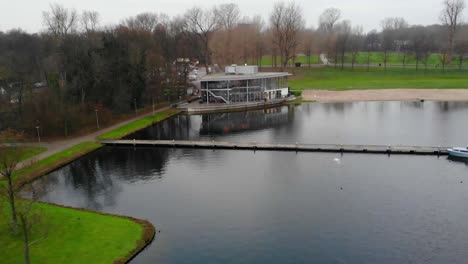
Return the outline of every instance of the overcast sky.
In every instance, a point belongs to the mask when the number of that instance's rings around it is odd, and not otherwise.
[[[365,31],[380,28],[380,22],[384,17],[399,16],[404,18],[411,24],[418,24],[425,25],[439,23],[438,17],[442,8],[442,0],[296,0],[295,2],[302,6],[304,15],[307,21],[307,26],[316,26],[318,17],[323,10],[329,7],[335,7],[342,10],[342,17],[351,21],[353,25],[362,25]],[[238,4],[243,15],[250,16],[260,14],[267,20],[275,1],[267,0],[242,0],[232,1],[200,0],[196,1],[190,0],[61,0],[56,2],[66,7],[80,10],[94,10],[100,13],[102,24],[107,25],[116,23],[127,17],[143,12],[162,12],[172,16],[183,13],[195,4],[202,7],[210,7],[216,4],[232,2]],[[13,28],[21,28],[31,33],[43,30],[42,19],[42,11],[48,10],[50,0],[0,0],[0,31],[6,31]]]

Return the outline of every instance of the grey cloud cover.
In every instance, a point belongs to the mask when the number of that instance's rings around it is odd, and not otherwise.
[[[442,4],[442,0],[334,0],[330,1],[318,0],[296,0],[295,2],[303,7],[303,12],[309,26],[316,26],[319,14],[327,7],[336,7],[342,10],[342,18],[351,20],[354,25],[362,25],[366,31],[380,28],[380,22],[384,17],[395,16],[403,17],[411,24],[420,24],[425,25],[437,23]],[[273,6],[274,1],[264,0],[249,0],[227,1],[205,0],[194,1],[186,0],[138,0],[134,1],[126,0],[64,0],[56,2],[66,7],[74,8],[80,11],[85,9],[99,11],[103,24],[114,24],[127,17],[143,12],[163,12],[171,16],[183,14],[185,10],[195,5],[209,7],[216,4],[232,2],[238,4],[243,14],[249,16],[260,14],[266,19]],[[14,28],[21,28],[29,32],[36,32],[43,29],[42,20],[42,11],[48,10],[51,1],[45,0],[18,0],[12,1],[0,0],[0,30],[4,31]]]

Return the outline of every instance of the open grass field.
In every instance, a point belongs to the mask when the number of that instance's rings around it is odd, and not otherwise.
[[[14,172],[13,178],[15,185],[19,187],[24,184],[48,172],[53,169],[61,166],[73,160],[98,148],[103,145],[91,142],[83,142],[68,149],[50,156],[42,160],[36,162],[30,166],[23,168]],[[6,179],[0,179],[0,188],[6,184]]]
[[[81,210],[34,202],[33,207],[35,212],[39,212],[41,220],[32,233],[30,253],[32,263],[124,263],[151,241],[155,233],[154,228],[151,224],[145,221]],[[30,166],[19,170],[14,173],[14,184],[17,189],[29,182],[65,164],[102,146],[101,144],[90,142],[84,142],[39,161]],[[23,246],[20,234],[16,235],[11,234],[9,208],[5,201],[0,199],[0,253],[2,263],[23,263]],[[6,184],[6,179],[0,179],[0,189]],[[30,203],[27,201],[17,201],[17,203]]]
[[[411,54],[407,54],[405,58],[404,53],[394,52],[389,52],[387,55],[387,66],[403,66],[403,58],[405,61],[406,67],[416,68],[416,61],[415,56]],[[384,52],[369,52],[369,63],[373,65],[384,64]],[[432,53],[428,58],[428,67],[441,67],[441,55],[436,53]],[[356,64],[366,65],[368,58],[368,52],[359,52],[356,58]],[[263,56],[261,61],[261,65],[267,66],[274,65],[273,60],[274,58],[270,55]],[[323,64],[319,57],[319,54],[314,54],[310,56],[310,64]],[[300,62],[303,64],[309,64],[309,56],[297,56],[295,60],[296,62]],[[346,53],[345,58],[345,63],[350,64],[352,63],[352,57],[350,53]],[[457,58],[456,54],[450,66],[453,67],[458,67],[459,65],[458,56]],[[468,60],[463,62],[463,67],[468,66]],[[424,68],[424,64],[420,62],[419,65],[420,68]],[[277,57],[277,64],[280,65],[280,57]],[[333,63],[334,59],[333,56],[328,59]],[[256,64],[256,61],[249,61],[250,64]],[[337,63],[341,63],[340,57]],[[292,65],[293,61],[288,62]]]
[[[20,157],[20,161],[26,160],[35,156],[46,151],[47,149],[43,147],[19,147],[18,149]],[[9,153],[10,151],[6,150],[5,153]],[[8,148],[10,148],[9,146]]]
[[[35,202],[33,209],[40,217],[37,225],[33,226],[30,249],[31,263],[111,263],[126,256],[137,247],[137,241],[141,239],[144,231],[142,226],[129,219],[60,207]],[[0,249],[2,263],[23,263],[23,243],[21,234],[13,235],[9,223],[9,211],[6,202],[0,201],[0,210],[2,214],[0,218]]]
[[[170,109],[165,111],[154,114],[156,115],[151,115],[137,120],[102,135],[97,138],[103,140],[119,139],[137,131],[168,118],[181,112],[180,110],[174,109]]]
[[[155,233],[154,227],[148,221],[99,213],[90,211],[34,202],[33,206],[36,211],[40,212],[41,220],[33,232],[31,239],[30,255],[32,263],[125,263],[152,241]],[[16,171],[13,176],[15,189],[19,189],[27,183],[84,155],[101,147],[101,144],[93,142],[82,142],[72,147],[36,162],[29,166]],[[9,221],[10,217],[9,207],[5,200],[0,195],[0,254],[2,263],[23,263],[23,244],[21,234],[16,235],[12,234]],[[100,138],[120,138],[133,132],[177,114],[178,110],[171,109],[152,116],[144,117],[105,134]],[[26,159],[46,150],[41,148],[21,148],[25,151],[21,159]],[[0,179],[0,189],[4,188],[6,184],[6,179]],[[29,203],[29,201],[17,201],[17,203]]]
[[[378,68],[371,68],[369,72],[365,67],[352,69],[348,67],[344,69],[329,67],[322,67],[320,68],[306,68],[294,69],[294,76],[290,76],[289,86],[294,90],[316,89],[329,90],[377,89],[417,88],[422,89],[429,89],[433,88],[442,89],[449,89],[468,88],[468,71],[448,70],[444,71],[437,69],[420,70],[410,69],[390,68],[386,70]]]

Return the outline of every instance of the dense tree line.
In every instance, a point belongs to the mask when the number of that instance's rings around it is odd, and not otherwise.
[[[366,55],[368,68],[371,63],[370,57],[373,51],[382,54],[382,67],[386,68],[390,54],[397,52],[401,55],[401,66],[406,67],[410,59],[416,62],[416,69],[427,67],[429,55],[437,53],[442,69],[457,62],[462,67],[468,51],[468,27],[461,22],[461,16],[465,6],[463,0],[444,0],[438,24],[428,26],[410,25],[402,18],[397,17],[382,19],[379,29],[364,33],[362,27],[342,18],[342,12],[336,8],[327,8],[318,19],[318,28],[306,28],[302,8],[294,3],[276,3],[266,21],[260,16],[244,17],[236,4],[223,4],[206,9],[195,7],[175,17],[149,12],[130,17],[113,26],[101,27],[99,21],[99,14],[93,11],[78,12],[55,4],[43,13],[44,32],[29,34],[19,29],[0,33],[0,130],[9,127],[34,135],[39,126],[41,134],[48,136],[65,136],[93,126],[97,109],[103,124],[112,122],[116,115],[131,114],[135,108],[140,108],[156,103],[175,100],[184,95],[187,85],[188,60],[197,61],[207,69],[237,63],[261,64],[265,56],[271,56],[271,66],[283,68],[293,63],[299,54],[306,55],[311,65],[311,57],[321,55],[336,67],[343,67],[347,64],[356,65],[358,56]]]
[[[141,14],[130,18],[113,27],[98,29],[98,13],[87,11],[79,16],[76,11],[53,4],[50,11],[44,13],[44,21],[47,28],[46,32],[38,34],[28,34],[20,30],[12,30],[6,33],[0,33],[0,100],[1,128],[9,127],[35,134],[38,125],[43,135],[50,136],[66,136],[83,128],[95,125],[95,110],[99,111],[101,123],[110,123],[115,114],[125,114],[133,112],[134,108],[141,108],[149,104],[174,100],[185,94],[187,85],[186,77],[189,61],[180,59],[199,58],[199,46],[195,36],[185,29],[185,22],[177,18],[171,20],[165,16],[152,13]]]

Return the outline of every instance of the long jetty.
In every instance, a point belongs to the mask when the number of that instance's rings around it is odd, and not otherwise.
[[[112,146],[151,147],[180,148],[218,149],[229,149],[263,151],[283,151],[306,152],[318,152],[341,153],[358,153],[381,154],[395,154],[418,155],[435,155],[439,156],[448,155],[447,147],[413,146],[369,145],[347,145],[325,144],[276,144],[249,142],[243,143],[212,141],[197,141],[175,140],[103,140],[99,143]]]

